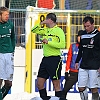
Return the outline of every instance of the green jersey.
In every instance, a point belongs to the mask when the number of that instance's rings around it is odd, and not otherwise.
[[[0,23],[0,53],[10,53],[14,52],[15,46],[15,38],[14,29],[14,25],[9,21],[8,21],[4,23]]]
[[[61,55],[60,49],[65,48],[65,35],[62,29],[59,27],[57,25],[52,28],[47,28],[49,27],[43,28],[41,28],[41,25],[37,24],[39,25],[37,25],[32,28],[32,32],[35,33],[39,34],[39,35],[43,36],[42,39],[47,39],[48,40],[48,44],[44,44],[43,42],[43,54],[45,57],[52,56],[56,56]]]

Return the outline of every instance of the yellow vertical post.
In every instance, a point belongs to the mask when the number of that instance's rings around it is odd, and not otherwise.
[[[66,45],[67,49],[70,47],[70,26],[71,28],[70,21],[70,13],[68,13],[67,26],[67,34],[66,38],[67,42],[67,47]]]
[[[32,34],[32,49],[35,49],[35,34]]]
[[[30,26],[29,32],[27,36],[26,49],[26,62],[25,75],[25,91],[29,93],[33,92],[32,91],[32,35],[31,31],[32,25],[32,19],[30,16],[29,20],[30,24],[29,28]]]

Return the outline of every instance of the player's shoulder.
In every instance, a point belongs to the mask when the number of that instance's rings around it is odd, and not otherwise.
[[[15,24],[11,21],[9,20],[8,20],[8,24],[12,26]]]
[[[86,30],[83,30],[82,34],[80,35],[86,35],[87,34]]]
[[[100,30],[99,32],[96,28],[95,31],[96,29],[95,34],[98,38],[99,35],[100,38]]]
[[[55,29],[59,31],[59,30],[63,31],[62,28],[56,25],[55,28]]]
[[[61,35],[60,34],[62,35],[62,32],[64,35],[64,30],[61,28],[57,26],[56,29],[57,34]]]

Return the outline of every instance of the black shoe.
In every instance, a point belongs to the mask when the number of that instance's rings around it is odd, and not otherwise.
[[[60,97],[59,100],[68,100],[66,98]]]

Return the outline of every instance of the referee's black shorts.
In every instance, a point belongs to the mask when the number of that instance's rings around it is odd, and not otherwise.
[[[62,61],[60,56],[51,56],[49,57],[43,57],[39,68],[38,75],[37,77],[39,77],[47,79],[50,77],[51,80],[57,80],[61,78],[61,73],[62,65]]]

